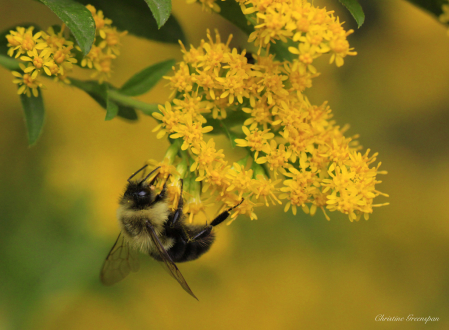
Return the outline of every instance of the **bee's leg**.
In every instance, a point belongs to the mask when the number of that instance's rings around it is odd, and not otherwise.
[[[183,209],[183,200],[182,196],[183,192],[183,179],[178,180],[181,182],[180,196],[178,202],[177,207],[169,224],[172,227],[176,224],[179,219],[181,218]]]
[[[193,237],[188,240],[193,241],[208,236],[211,232],[213,228],[213,227],[218,225],[228,218],[229,214],[230,216],[230,211],[237,207],[243,203],[244,199],[242,197],[242,200],[236,205],[223,212],[216,217],[211,223],[211,224],[207,226]]]
[[[231,211],[242,204],[244,200],[244,198],[242,198],[242,200],[236,205],[223,212],[216,217],[211,223],[211,226],[216,226],[223,222],[223,221],[227,219],[227,218],[230,214],[230,210]]]
[[[166,181],[165,182],[161,191],[158,195],[156,195],[155,199],[152,204],[153,204],[165,198],[167,190],[167,184],[169,179],[171,175],[172,174],[169,174]],[[150,182],[150,186],[154,184],[154,183],[157,178],[157,176]]]

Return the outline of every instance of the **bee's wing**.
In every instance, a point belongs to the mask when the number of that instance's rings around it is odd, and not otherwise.
[[[115,243],[104,262],[100,275],[101,282],[106,285],[112,285],[124,279],[131,271],[136,272],[139,270],[139,261],[137,251],[129,247],[129,245],[123,234],[120,233]]]
[[[151,224],[147,221],[146,225],[151,238],[155,246],[156,246],[161,259],[163,260],[163,264],[165,265],[169,272],[179,283],[185,291],[198,300],[192,291],[181,273],[163,246]]]

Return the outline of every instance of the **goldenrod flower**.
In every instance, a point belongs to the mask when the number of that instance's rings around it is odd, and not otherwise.
[[[225,191],[230,191],[237,190],[239,201],[243,196],[243,194],[249,191],[253,183],[252,180],[253,170],[245,170],[242,166],[237,163],[234,163],[232,168],[228,170],[227,178],[230,180],[230,186]]]
[[[361,154],[356,135],[349,137],[345,136],[348,126],[338,127],[333,120],[330,107],[325,101],[319,106],[313,105],[302,92],[312,86],[312,79],[320,74],[313,65],[315,59],[328,52],[339,67],[346,55],[355,55],[345,38],[353,31],[346,32],[331,11],[315,7],[304,0],[288,0],[284,3],[256,0],[238,0],[243,12],[256,21],[255,31],[249,38],[266,51],[254,56],[255,62],[248,63],[245,50],[239,51],[229,48],[230,36],[224,44],[216,30],[214,41],[209,31],[198,47],[191,46],[189,50],[181,43],[183,60],[173,68],[174,76],[166,77],[172,90],[170,103],[159,106],[160,112],[152,115],[161,123],[154,129],[159,139],[168,132],[181,148],[183,162],[189,162],[190,170],[182,174],[187,178],[194,174],[197,185],[186,185],[185,190],[192,198],[190,217],[205,209],[202,200],[209,196],[222,204],[220,210],[232,208],[244,200],[233,212],[230,223],[241,213],[256,219],[255,206],[281,204],[285,201],[284,211],[292,210],[295,215],[298,208],[313,216],[319,207],[328,220],[327,211],[338,211],[348,215],[351,221],[359,219],[363,213],[366,220],[374,207],[386,204],[373,204],[373,198],[384,194],[375,189],[377,175],[386,173],[378,170],[380,164],[370,167],[378,155]],[[246,137],[235,139],[236,147],[246,149],[248,156],[236,163],[227,160],[222,149],[217,151],[218,140],[204,137],[213,129],[206,124],[211,118],[216,119],[213,126],[222,124],[229,138],[241,128]],[[271,42],[285,42],[290,39],[296,45],[289,50],[299,56],[292,61],[278,61],[268,52]],[[248,157],[252,162],[251,168],[246,168]]]
[[[298,182],[291,180],[286,180],[285,187],[282,187],[281,190],[283,192],[288,192],[288,194],[282,194],[278,197],[281,199],[289,199],[285,206],[284,211],[287,212],[291,205],[293,214],[296,215],[297,211],[297,207],[301,207],[305,213],[309,213],[309,210],[306,204],[311,202],[310,195],[311,195],[310,190],[314,188],[310,187],[305,187],[301,186]]]
[[[357,52],[353,51],[353,48],[350,48],[349,44],[345,37],[339,36],[330,41],[329,46],[333,53],[334,52],[330,59],[330,63],[331,63],[335,62],[338,67],[342,66],[344,63],[344,58],[348,55],[352,55],[352,56],[357,54]],[[347,32],[347,34],[351,33],[352,31],[353,30]]]
[[[37,32],[37,33],[33,35],[34,26],[32,26],[26,29],[22,27],[17,27],[15,31],[11,30],[9,34],[5,36],[8,42],[7,46],[10,47],[8,51],[8,55],[12,57],[17,49],[15,57],[16,59],[22,54],[26,53],[34,49],[38,49],[40,50],[46,48],[47,44],[41,39],[41,32]]]
[[[262,204],[257,204],[247,199],[245,199],[238,207],[234,209],[229,221],[226,225],[229,225],[236,219],[238,215],[246,215],[252,220],[257,220],[258,218],[255,212],[254,213],[254,208],[261,205]],[[241,202],[241,199],[240,201],[235,198],[235,195],[228,195],[230,198],[227,199],[227,203],[226,204],[230,207],[234,206]],[[226,202],[226,199],[221,201]]]
[[[21,62],[19,65],[24,72],[23,74],[16,71],[12,71],[13,76],[17,78],[12,81],[19,86],[20,86],[16,94],[25,94],[29,97],[31,96],[31,92],[36,98],[38,95],[38,88],[42,87],[42,83],[37,79],[38,73],[36,70],[31,74],[25,72],[27,69]]]
[[[250,126],[250,129],[254,129],[259,126],[262,126],[265,131],[269,127],[267,126],[273,124],[273,107],[277,107],[272,104],[268,104],[266,96],[263,96],[258,99],[254,106],[250,108],[245,107],[241,109],[244,112],[250,114],[250,118],[246,119],[243,124],[246,126]]]
[[[292,151],[285,147],[285,145],[281,144],[278,146],[277,142],[273,139],[271,139],[269,144],[264,145],[263,150],[267,155],[263,157],[259,157],[256,161],[258,164],[262,164],[267,163],[271,171],[273,171],[276,178],[278,173],[284,173],[284,169],[291,167],[289,160],[292,155]]]
[[[94,78],[98,77],[99,82],[101,83],[104,81],[109,79],[111,75],[112,71],[112,59],[116,59],[116,56],[112,54],[106,54],[102,52],[100,54],[93,63],[93,65],[96,70],[96,71],[92,73],[91,77]]]
[[[218,190],[222,196],[230,184],[230,179],[226,176],[230,167],[227,163],[218,163],[220,162],[211,164],[205,168],[204,172],[197,177],[196,181],[200,181],[203,182],[203,186],[202,193],[208,192],[212,195]]]
[[[238,215],[247,215],[252,220],[257,220],[257,216],[254,211],[254,207],[261,205],[257,204],[247,199],[242,202],[240,198],[234,194],[230,193],[226,193],[217,197],[217,200],[224,204],[220,210],[220,212],[231,207],[234,207],[240,203],[242,203],[234,209],[229,221],[228,221],[227,225],[229,225],[236,219]]]
[[[55,32],[53,27],[49,27],[46,32],[42,30],[42,38],[45,42],[48,47],[50,47],[53,52],[55,52],[66,46],[73,46],[73,42],[72,42],[68,40],[63,36],[65,29],[65,24],[62,24],[61,29],[58,34]]]
[[[174,76],[170,77],[163,77],[165,78],[169,80],[170,80],[170,84],[171,88],[175,91],[177,90],[183,92],[189,92],[192,90],[193,86],[192,76],[190,75],[189,68],[186,63],[182,62],[181,61],[180,66],[178,71],[174,66],[173,69],[175,72]]]
[[[95,7],[91,5],[87,5],[86,7],[91,13],[95,22],[96,28],[96,32],[102,39],[106,39],[106,31],[111,24],[112,24],[112,20],[105,18],[102,11],[100,10],[97,11]]]
[[[223,154],[223,150],[216,151],[215,147],[215,143],[212,138],[207,142],[201,141],[199,148],[192,147],[191,150],[194,155],[195,155],[194,159],[194,163],[190,166],[190,171],[194,171],[198,169],[201,175],[208,167],[207,166],[215,162],[224,163],[223,158],[226,156]]]
[[[301,97],[301,93],[307,88],[312,87],[312,79],[318,76],[320,74],[318,73],[313,74],[309,72],[311,71],[307,71],[307,66],[295,59],[292,63],[288,62],[284,62],[284,67],[288,75],[288,80],[285,84],[289,86],[288,91],[290,93],[296,92],[298,97]]]
[[[206,101],[202,101],[202,97],[198,96],[198,92],[193,93],[185,93],[183,99],[174,99],[173,102],[175,105],[173,108],[185,114],[190,114],[195,121],[199,121],[206,124],[206,120],[202,114],[211,113],[210,107],[211,108],[210,102]]]
[[[108,27],[104,29],[105,33],[105,38],[99,43],[99,47],[102,49],[106,49],[106,54],[110,55],[112,54],[117,56],[120,55],[120,38],[126,35],[128,31],[118,32],[116,27]]]
[[[96,26],[96,37],[90,51],[87,55],[81,62],[81,66],[97,70],[90,76],[93,78],[97,78],[100,83],[110,78],[112,71],[112,60],[116,58],[120,53],[119,49],[121,37],[127,34],[128,31],[118,32],[116,28],[111,26],[112,20],[105,18],[103,12],[100,10],[97,11],[95,7],[91,5],[87,5],[86,7],[91,13],[94,19]]]
[[[251,151],[255,151],[255,159],[257,159],[259,152],[263,150],[264,146],[267,144],[267,140],[274,138],[274,134],[269,132],[269,130],[265,130],[261,131],[257,128],[251,131],[245,126],[242,126],[242,129],[246,136],[245,140],[241,139],[235,139],[237,146],[242,147],[250,147]]]
[[[55,81],[62,82],[69,84],[70,80],[66,77],[73,70],[73,65],[77,62],[75,50],[80,51],[80,47],[74,47],[73,42],[68,40],[64,35],[65,31],[65,24],[62,24],[61,28],[57,34],[53,27],[48,28],[46,32],[42,31],[33,34],[34,27],[26,28],[17,26],[16,31],[11,30],[7,37],[9,50],[8,54],[28,63],[23,74],[15,72],[16,78],[14,82],[19,85],[20,94],[32,95],[38,95],[38,87],[43,87],[43,84],[38,80],[39,76],[42,72],[49,76],[53,76]],[[97,77],[101,83],[110,77],[112,70],[112,61],[119,53],[120,37],[126,34],[126,31],[119,33],[115,28],[110,25],[112,21],[103,17],[103,12],[97,11],[93,6],[89,5],[87,7],[92,13],[96,23],[97,33],[97,39],[92,47],[91,52],[81,61],[81,66],[96,70],[90,77]]]
[[[43,69],[47,75],[51,76],[52,74],[49,68],[53,66],[54,62],[50,58],[51,52],[49,48],[45,48],[39,54],[36,48],[32,50],[27,52],[27,56],[21,56],[20,59],[26,62],[31,62],[31,65],[29,65],[25,72],[29,73],[35,70],[39,70]]]
[[[182,125],[181,123],[173,128],[176,133],[169,136],[173,139],[176,139],[182,137],[184,141],[181,147],[182,150],[185,150],[191,146],[199,148],[200,144],[203,139],[203,134],[209,132],[213,130],[213,126],[207,126],[203,128],[201,122],[193,122],[191,115],[187,114],[182,118],[184,119]]]
[[[189,220],[190,224],[193,220],[193,217],[199,213],[203,213],[206,217],[206,218],[209,222],[209,217],[206,211],[205,212],[206,207],[209,207],[215,204],[207,201],[203,201],[199,195],[197,196],[193,196],[187,200],[186,205],[184,209],[184,212],[189,215]]]
[[[157,137],[159,139],[165,136],[168,131],[169,134],[175,132],[174,128],[178,126],[178,125],[182,120],[183,114],[180,112],[173,112],[170,102],[165,102],[165,107],[159,104],[158,109],[162,112],[160,113],[155,112],[151,115],[162,123],[158,124],[152,131],[154,132],[158,132]]]
[[[98,46],[92,45],[91,49],[87,56],[82,60],[81,65],[83,67],[87,66],[88,68],[97,70],[90,77],[98,77],[100,83],[109,78],[111,74],[112,70],[111,71],[112,60],[117,57],[113,54],[104,52],[102,48]]]
[[[258,201],[261,197],[264,200],[267,207],[269,206],[268,200],[269,198],[273,205],[276,205],[276,203],[283,204],[277,197],[275,193],[277,190],[276,185],[283,180],[280,179],[273,181],[271,179],[267,179],[263,174],[257,174],[252,187],[252,193],[250,197],[253,193]]]

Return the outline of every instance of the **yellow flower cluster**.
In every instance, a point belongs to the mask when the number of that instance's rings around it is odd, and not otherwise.
[[[73,42],[64,37],[65,25],[63,24],[57,33],[52,26],[46,32],[42,31],[34,33],[34,27],[18,27],[6,36],[9,56],[18,58],[24,62],[19,64],[23,72],[12,71],[15,78],[13,82],[19,86],[17,94],[22,94],[38,96],[38,88],[44,87],[39,78],[44,73],[49,77],[53,77],[57,80],[69,84],[70,82],[67,78],[67,74],[71,72],[74,64],[78,62],[75,56],[80,47],[75,47]],[[96,69],[92,76],[97,77],[100,83],[111,75],[111,60],[119,54],[118,48],[120,39],[126,32],[120,33],[109,24],[113,23],[104,17],[101,11],[96,12],[94,6],[88,5],[87,7],[91,12],[96,23],[96,29],[97,39],[88,55],[81,61],[81,66]]]
[[[6,37],[8,41],[8,55],[12,57],[18,58],[28,64],[26,66],[22,63],[19,64],[23,72],[12,71],[15,78],[13,82],[19,85],[18,94],[25,94],[31,97],[31,92],[34,96],[38,96],[38,88],[43,86],[38,77],[44,72],[47,76],[52,76],[61,81],[68,82],[66,77],[68,72],[72,71],[73,65],[77,61],[73,52],[73,42],[66,40],[63,36],[64,24],[61,29],[57,34],[51,26],[46,32],[42,31],[33,34],[34,26],[27,28],[21,27],[17,27],[16,31],[11,31]]]
[[[254,55],[254,63],[248,63],[248,54],[229,48],[231,37],[223,44],[217,31],[214,42],[208,32],[207,41],[202,40],[200,46],[187,49],[182,45],[183,59],[174,69],[174,76],[166,77],[173,92],[171,101],[159,106],[160,113],[152,114],[160,123],[154,130],[160,139],[168,133],[171,139],[179,139],[183,154],[182,163],[189,161],[190,171],[178,171],[202,184],[202,192],[222,205],[222,209],[235,206],[244,198],[244,202],[234,210],[231,221],[239,214],[247,214],[252,220],[257,218],[254,208],[261,205],[282,204],[281,200],[286,200],[285,212],[291,207],[295,215],[299,206],[305,212],[313,215],[319,207],[329,220],[325,210],[336,211],[347,214],[350,220],[359,220],[362,214],[366,220],[373,210],[373,199],[381,193],[375,189],[377,175],[379,166],[370,167],[377,155],[361,154],[356,140],[343,136],[346,129],[336,126],[327,103],[317,106],[311,104],[301,91],[310,86],[308,75],[292,69],[295,64],[287,61],[277,62],[272,55]],[[234,141],[237,146],[247,149],[249,156],[231,165],[221,150],[217,150],[214,138],[206,139],[205,134],[213,131],[213,126],[206,126],[208,120],[213,118],[226,127],[229,136],[242,135]],[[198,205],[200,186],[191,184],[186,190],[195,196]],[[229,122],[226,118],[241,118],[239,129],[235,132],[235,122]],[[173,165],[177,163],[175,156],[165,159],[166,164]],[[177,182],[180,176],[173,173],[173,182]]]
[[[98,79],[100,83],[110,78],[112,72],[111,68],[113,59],[120,54],[119,48],[120,44],[120,38],[128,33],[126,32],[128,31],[118,32],[116,28],[111,26],[112,20],[105,18],[101,10],[97,11],[95,7],[91,5],[87,5],[86,7],[91,13],[94,19],[96,26],[96,37],[91,49],[87,56],[81,61],[81,66],[96,70],[91,77]]]
[[[335,62],[338,67],[343,66],[346,55],[356,55],[347,40],[347,36],[351,34],[353,30],[345,31],[338,18],[333,16],[333,11],[328,11],[324,8],[316,7],[306,0],[287,0],[277,1],[255,0],[236,0],[239,4],[248,21],[254,26],[255,31],[250,34],[248,41],[254,43],[259,49],[259,55],[262,48],[269,49],[270,44],[279,41],[286,43],[290,42],[296,46],[287,47],[292,54],[298,55],[290,67],[291,71],[303,74],[307,71],[316,75],[316,69],[312,64],[315,59],[326,53],[331,53],[330,63]],[[219,12],[219,5],[213,0],[198,0],[202,5],[203,9],[207,11],[213,10]],[[197,0],[187,0],[187,3],[193,3]]]
[[[249,42],[253,42],[259,49],[269,47],[270,43],[293,41],[297,46],[288,48],[290,52],[299,56],[293,61],[292,70],[307,71],[316,74],[316,69],[311,65],[315,59],[326,53],[331,53],[330,63],[335,62],[337,66],[342,66],[347,55],[356,55],[347,40],[347,36],[351,34],[353,30],[345,31],[338,19],[333,16],[333,11],[328,11],[324,8],[315,7],[306,0],[291,0],[276,2],[257,0],[239,0],[243,13],[248,16],[249,20],[255,22],[255,30],[249,37]]]

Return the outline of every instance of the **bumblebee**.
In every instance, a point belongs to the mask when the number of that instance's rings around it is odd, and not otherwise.
[[[132,180],[138,173],[146,169],[147,164],[129,177],[124,195],[120,198],[117,216],[121,231],[115,243],[109,253],[103,265],[100,276],[102,283],[106,285],[112,285],[124,279],[131,271],[135,272],[139,270],[138,250],[161,262],[169,272],[179,283],[185,291],[198,300],[192,291],[175,263],[195,260],[209,250],[215,238],[213,228],[227,219],[233,209],[240,205],[243,201],[231,208],[221,213],[208,225],[193,225],[185,222],[186,217],[183,211],[183,203],[182,194],[183,182],[180,178],[181,188],[181,195],[174,211],[169,208],[167,189],[168,177],[160,192],[156,195],[154,183],[159,178],[157,174],[148,184],[148,180],[160,167],[155,169],[141,180]]]

